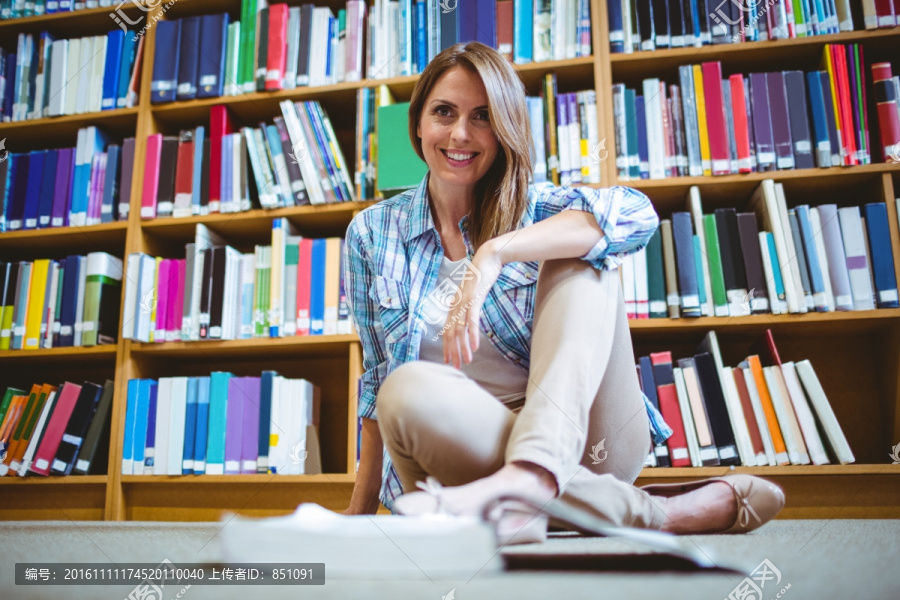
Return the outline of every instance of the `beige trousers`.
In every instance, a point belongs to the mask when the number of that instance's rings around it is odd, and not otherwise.
[[[416,489],[415,483],[431,475],[447,486],[461,485],[491,475],[508,462],[526,461],[542,466],[555,477],[563,498],[618,525],[660,529],[666,519],[649,495],[632,485],[651,447],[648,418],[635,371],[633,349],[617,271],[598,271],[579,258],[542,261],[537,284],[529,376],[524,405],[515,413],[465,375],[450,365],[421,361],[401,365],[385,379],[377,395],[380,432],[406,493]]]

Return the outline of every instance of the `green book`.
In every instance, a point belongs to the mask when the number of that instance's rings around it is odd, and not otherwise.
[[[0,401],[0,424],[2,424],[11,403],[13,396],[21,395],[25,395],[26,391],[17,388],[9,387]]]
[[[117,336],[123,261],[104,252],[91,252],[87,259],[82,338],[82,346],[115,343]]]
[[[224,95],[229,96],[237,95],[240,89],[239,80],[239,42],[241,27],[241,23],[238,21],[229,24],[227,31],[225,63],[224,78],[225,76],[223,91]]]
[[[807,31],[807,19],[808,15],[805,11],[805,2],[802,0],[793,0],[793,11],[795,24],[796,38],[806,37],[812,33]]]
[[[707,255],[709,264],[710,278],[714,306],[715,316],[728,316],[728,304],[724,280],[724,276],[719,242],[714,214],[703,215],[707,250]]]
[[[666,299],[661,230],[658,228],[651,237],[646,248],[647,258],[649,313],[649,318],[664,318],[668,316],[666,303]]]
[[[256,256],[256,270],[254,299],[253,316],[253,337],[262,337],[264,332],[263,325],[263,303],[262,290],[266,287],[263,278],[264,261],[265,259],[264,253],[265,247],[261,246],[256,246],[255,252]]]
[[[255,92],[256,44],[256,33],[258,10],[258,0],[244,0],[242,4],[241,18],[240,20],[243,25],[241,29],[240,48],[240,60],[239,81],[240,89],[245,92]]]
[[[693,235],[693,241],[695,268],[697,275],[697,281],[699,297],[699,302],[701,307],[705,306],[707,301],[704,271],[702,263],[702,249],[699,235]]]
[[[38,405],[42,385],[34,384],[29,394],[27,401],[12,435],[8,442],[8,450],[14,453],[7,456],[5,465],[0,465],[0,475],[5,475],[8,469],[12,469],[15,456],[19,454],[19,444],[29,441],[24,436],[26,429],[33,428],[33,423],[37,418],[42,408],[42,403]],[[26,449],[22,448],[22,455]]]
[[[378,107],[378,118],[377,141],[378,155],[376,181],[376,186],[386,198],[411,188],[418,186],[428,169],[426,164],[418,157],[409,139],[408,126],[409,102]]]

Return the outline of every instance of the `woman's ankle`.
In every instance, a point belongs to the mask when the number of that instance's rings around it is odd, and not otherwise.
[[[537,464],[525,461],[515,461],[504,466],[496,475],[508,479],[516,484],[521,484],[533,490],[535,485],[543,494],[554,498],[559,495],[558,486],[555,477],[549,470]]]

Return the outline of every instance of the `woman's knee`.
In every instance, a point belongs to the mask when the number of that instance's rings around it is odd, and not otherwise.
[[[401,414],[408,415],[414,411],[417,406],[422,406],[423,400],[429,392],[430,387],[433,393],[434,383],[434,375],[432,365],[426,361],[414,361],[401,365],[389,374],[382,383],[376,396],[376,403],[379,419],[392,418]]]

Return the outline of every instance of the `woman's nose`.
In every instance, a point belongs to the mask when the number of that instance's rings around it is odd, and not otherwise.
[[[466,118],[461,117],[455,121],[452,127],[451,134],[451,138],[456,141],[464,141],[469,139],[469,124]]]

